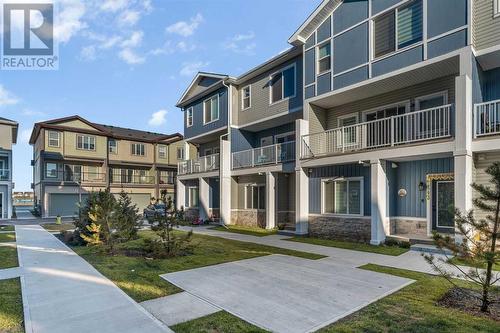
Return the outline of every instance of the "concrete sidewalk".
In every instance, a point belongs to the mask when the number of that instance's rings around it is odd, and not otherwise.
[[[151,315],[109,280],[103,276],[89,264],[52,235],[39,226],[16,226],[17,243],[19,262],[22,269],[22,282],[23,304],[25,308],[25,320],[26,332],[32,333],[72,333],[97,332],[101,333],[172,332],[169,328]]]

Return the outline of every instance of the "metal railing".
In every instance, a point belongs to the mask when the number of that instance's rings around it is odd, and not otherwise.
[[[121,184],[144,185],[152,185],[156,183],[156,177],[150,175],[130,174],[126,174],[120,173],[115,171],[110,173],[110,184]]]
[[[106,183],[105,173],[81,172],[77,172],[59,171],[51,173],[47,172],[45,175],[44,180],[51,181],[57,181],[79,183]]]
[[[178,167],[178,174],[182,175],[207,172],[219,170],[220,166],[220,154],[209,155],[200,157],[195,159],[184,161],[179,162]]]
[[[444,106],[418,111],[377,120],[334,129],[319,133],[303,136],[301,144],[301,158],[313,158],[319,156],[326,155],[341,154],[356,151],[374,149],[383,147],[400,145],[422,141],[444,138],[451,136],[451,118],[452,105],[446,105]]]
[[[10,174],[10,170],[6,169],[0,169],[0,181],[9,181],[11,179]]]
[[[171,185],[175,184],[175,177],[171,176],[161,176],[160,174],[159,179],[159,184],[162,185]]]
[[[477,104],[475,105],[474,120],[474,133],[475,137],[477,137],[489,135],[500,134],[500,100],[495,100],[497,101],[493,101]]]
[[[295,149],[296,145],[295,141],[287,142],[253,149],[232,153],[232,168],[235,169],[245,168],[259,166],[272,164],[276,164],[293,161],[295,160]]]

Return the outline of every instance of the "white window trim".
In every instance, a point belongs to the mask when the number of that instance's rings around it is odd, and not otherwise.
[[[248,85],[242,88],[241,99],[241,103],[242,111],[244,111],[249,110],[252,106],[252,86],[250,85]],[[244,90],[248,88],[249,90],[249,98],[248,96],[249,102],[249,106],[246,108],[244,108],[244,103],[245,97]]]
[[[96,151],[96,141],[97,141],[95,136],[88,135],[82,134],[77,134],[76,137],[76,148],[77,150],[88,151]],[[89,149],[84,148],[85,143],[84,140],[86,138],[93,139],[93,144],[94,148],[92,149],[90,149],[91,142],[90,141],[88,142],[89,148]],[[78,147],[78,140],[80,136],[82,139],[82,148]]]
[[[329,177],[331,178],[321,178],[321,214],[330,216],[351,217],[364,217],[364,177],[340,177],[336,178]],[[347,181],[345,182],[354,181],[360,181],[360,187],[361,191],[360,196],[360,214],[349,214],[327,213],[325,211],[325,198],[326,200],[325,191],[325,184],[330,181],[334,182],[339,181]],[[349,200],[347,200],[347,209],[349,212]]]
[[[145,144],[141,143],[131,143],[131,155],[134,156],[145,157],[146,155],[146,148]],[[139,154],[135,154],[137,153],[137,150],[133,148],[135,146],[143,146],[144,148],[144,153],[143,155]]]
[[[194,122],[194,109],[193,107],[189,107],[186,111],[186,127],[188,128],[193,126]],[[189,124],[189,113],[191,113],[191,124]]]
[[[366,116],[371,113],[377,112],[383,110],[394,107],[398,107],[403,106],[405,107],[405,113],[409,113],[411,106],[411,101],[409,100],[405,100],[403,101],[394,103],[374,108],[368,110],[362,111],[362,118],[363,122],[366,122]]]
[[[184,160],[185,158],[185,151],[184,147],[177,147],[176,156],[178,160]],[[181,157],[179,157],[179,153],[181,150]]]
[[[47,137],[48,141],[47,143],[49,147],[58,148],[60,148],[61,144],[60,146],[61,133],[57,131],[49,131],[47,133]],[[50,136],[51,133],[53,133],[57,134],[57,141],[57,145],[51,145],[51,141]],[[56,139],[52,139],[52,140],[56,140]]]
[[[332,72],[333,63],[332,60],[332,40],[328,39],[317,46],[316,53],[316,77],[321,76]],[[326,58],[330,58],[330,69],[326,71],[320,72],[320,67],[319,65],[321,60],[325,59]],[[330,44],[330,55],[326,56],[322,58],[319,58],[319,49],[327,44]]]
[[[500,17],[500,0],[494,0],[494,12],[493,17],[496,18]]]
[[[287,101],[296,97],[297,93],[297,71],[296,64],[294,63],[281,69],[273,73],[269,76],[269,104],[270,106]],[[284,98],[284,92],[285,86],[284,81],[283,79],[282,88],[282,99],[275,102],[272,101],[272,80],[275,75],[276,75],[281,73],[293,67],[294,69],[294,91],[293,95],[288,97]]]
[[[117,155],[118,153],[118,142],[114,139],[108,141],[108,153],[110,154]],[[114,146],[116,151],[115,152],[111,152],[110,149],[110,142],[111,142],[113,141],[115,142],[115,146]]]
[[[158,146],[158,158],[163,159],[167,159],[168,157],[168,146],[166,145],[161,144],[159,145]],[[164,157],[161,157],[161,149],[164,149],[164,153],[165,153]]]
[[[248,188],[250,187],[257,188],[264,187],[265,190],[266,185],[261,183],[247,183],[245,184],[244,184],[245,204],[245,209],[247,210],[260,211],[264,211],[267,209],[252,208],[248,207]],[[260,198],[259,197],[259,190],[258,192],[257,207]]]
[[[259,148],[266,147],[274,145],[275,141],[274,142],[274,138],[271,134],[270,136],[267,136],[260,139],[260,147],[257,148]],[[267,139],[271,139],[272,143],[268,145],[264,146],[263,145],[263,141]]]
[[[429,99],[437,97],[444,97],[444,104],[442,105],[447,105],[448,103],[448,91],[446,90],[444,91],[442,91],[426,95],[415,98],[415,111],[420,111],[420,104],[422,100]]]
[[[295,136],[296,133],[293,131],[289,131],[291,132],[281,133],[283,134],[278,134],[274,136],[274,142],[277,143],[277,140],[280,138],[282,138],[293,135]]]
[[[343,127],[341,126],[340,125],[340,121],[345,119],[354,117],[356,118],[356,122],[358,125],[359,121],[359,114],[358,112],[354,112],[349,114],[343,115],[337,117],[337,128]]]
[[[220,99],[219,94],[218,94],[211,96],[211,97],[204,100],[203,103],[203,115],[204,125],[207,125],[217,121],[220,119]],[[215,119],[213,119],[208,122],[206,120],[206,102],[209,101],[211,102],[214,98],[217,98],[218,113],[218,117]]]
[[[199,188],[195,186],[189,186],[188,188],[187,186],[188,194],[188,202],[186,204],[186,208],[199,208]],[[191,189],[197,189],[198,191],[198,206],[191,206],[192,202],[193,202],[192,200],[191,193]]]
[[[45,162],[45,177],[43,178],[56,179],[58,178],[59,169],[59,167],[58,163],[50,162]],[[48,176],[48,169],[47,165],[49,164],[54,164],[56,167],[56,175],[54,176]]]

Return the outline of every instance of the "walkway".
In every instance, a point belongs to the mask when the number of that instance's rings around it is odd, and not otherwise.
[[[88,332],[113,333],[117,332],[124,333],[146,332],[150,333],[173,332],[142,308],[108,279],[103,276],[89,264],[52,235],[39,226],[18,226],[16,228],[18,255],[23,277],[22,282],[23,303],[25,307],[25,313],[26,331],[30,333],[48,333],[69,332],[73,333]]]

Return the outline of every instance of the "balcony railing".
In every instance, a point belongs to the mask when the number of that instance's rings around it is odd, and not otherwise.
[[[155,178],[154,176],[144,175],[122,174],[111,174],[110,181],[111,184],[120,184],[143,185],[154,185],[155,183]]]
[[[171,176],[159,176],[159,184],[162,185],[171,185],[175,184],[175,177]]]
[[[6,169],[0,169],[0,181],[9,181],[11,179],[10,174],[10,170]]]
[[[350,152],[388,147],[429,140],[451,137],[451,117],[452,105],[444,106],[405,114],[334,129],[319,133],[303,136],[301,147],[301,158],[313,158],[319,156],[341,154]]]
[[[209,155],[190,160],[179,162],[178,167],[178,174],[181,175],[200,173],[209,172],[219,170],[220,166],[220,154],[212,154],[214,155]]]
[[[489,135],[500,134],[500,100],[493,101],[479,104],[475,104],[474,123],[474,129],[475,137],[477,137]]]
[[[282,143],[233,153],[232,156],[232,168],[235,169],[246,168],[265,165],[276,164],[293,161],[295,160],[295,140],[290,142]]]
[[[80,172],[69,172],[66,171],[62,172],[46,172],[44,179],[48,181],[57,181],[79,183],[105,183],[106,181],[104,173]]]

